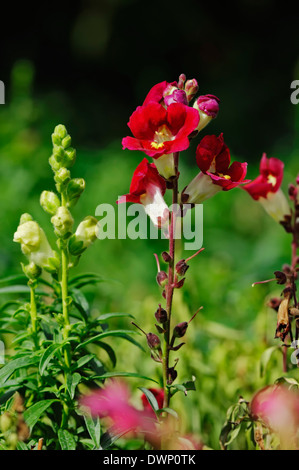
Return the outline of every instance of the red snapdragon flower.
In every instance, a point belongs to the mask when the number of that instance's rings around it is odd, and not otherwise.
[[[250,195],[255,200],[260,202],[268,213],[278,222],[283,222],[286,216],[290,214],[290,208],[286,198],[281,189],[281,184],[283,179],[284,167],[284,163],[280,160],[276,158],[268,158],[264,152],[260,164],[260,175],[254,180],[247,184],[243,187]]]
[[[231,165],[230,151],[223,139],[223,133],[218,136],[210,135],[204,137],[199,144],[196,151],[196,158],[197,164],[201,171],[183,191],[183,202],[194,203],[200,203],[222,190],[227,191],[232,189],[240,185],[249,182],[245,178],[247,170],[247,163],[233,162]]]
[[[125,137],[122,141],[123,149],[127,148],[131,150],[139,150],[144,152],[152,158],[157,159],[163,155],[185,150],[189,147],[189,141],[188,137],[194,130],[197,126],[199,121],[199,116],[196,110],[181,103],[171,103],[166,110],[160,103],[150,102],[147,105],[138,107],[131,116],[128,125],[134,136],[135,137]]]
[[[169,211],[163,197],[166,190],[166,184],[164,179],[159,174],[154,163],[149,164],[146,158],[144,158],[134,172],[130,187],[130,192],[127,194],[120,197],[117,202],[118,203],[130,202],[142,204],[145,208],[145,212],[149,215],[155,225],[161,227],[168,219]]]

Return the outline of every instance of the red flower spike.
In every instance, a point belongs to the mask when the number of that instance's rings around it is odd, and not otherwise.
[[[284,164],[282,161],[276,158],[268,158],[264,152],[260,164],[260,175],[254,180],[247,184],[243,187],[253,199],[260,202],[268,213],[278,222],[284,222],[287,216],[291,214],[290,208],[287,200],[284,194],[280,189],[283,178]]]
[[[155,225],[161,227],[167,220],[168,222],[169,211],[163,197],[166,190],[166,184],[164,179],[159,174],[154,164],[149,164],[146,158],[144,158],[134,172],[130,187],[130,192],[118,199],[117,203],[129,202],[142,204]]]
[[[144,152],[151,157],[157,159],[163,155],[185,150],[189,147],[189,141],[188,137],[194,130],[197,126],[199,121],[199,116],[197,111],[180,103],[173,103],[166,109],[159,103],[150,102],[149,104],[137,108],[130,118],[128,125],[135,137],[125,137],[122,141],[123,149],[127,148],[131,150],[139,150]]]

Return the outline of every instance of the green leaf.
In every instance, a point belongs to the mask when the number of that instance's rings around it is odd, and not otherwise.
[[[299,384],[297,380],[293,378],[285,377],[281,377],[275,380],[275,384],[279,384],[285,382],[291,386],[288,388],[295,387],[299,388]]]
[[[74,363],[72,367],[72,371],[76,370],[81,369],[81,367],[93,359],[96,356],[93,354],[87,354],[89,355],[85,355],[78,359],[78,361]]]
[[[4,383],[15,371],[22,368],[26,368],[33,365],[38,362],[39,358],[39,357],[34,356],[32,357],[24,356],[12,360],[1,368],[0,371],[0,384]]]
[[[60,344],[55,343],[57,344],[51,344],[44,352],[40,360],[39,367],[40,376],[41,375],[43,375],[49,363],[54,356],[57,350],[61,349],[63,345],[64,344],[58,343]]]
[[[95,447],[98,448],[100,447],[101,427],[99,418],[94,419],[88,414],[84,414],[84,420],[89,434],[93,442]]]
[[[11,275],[13,276],[9,276],[0,280],[0,285],[6,284],[8,285],[12,284],[21,283],[27,284],[28,280],[28,278],[24,275]]]
[[[128,429],[119,433],[115,433],[111,430],[102,435],[100,443],[101,449],[101,450],[105,450],[109,448],[115,442],[121,437],[131,430],[131,428],[128,428]]]
[[[80,312],[81,313],[83,314],[85,318],[89,313],[89,304],[85,296],[79,289],[73,288],[69,291],[73,299],[74,303],[74,304]]]
[[[151,391],[146,388],[142,387],[139,387],[139,389],[143,392],[147,399],[151,407],[155,413],[159,410],[159,406],[157,401],[154,395]]]
[[[19,450],[29,450],[29,449],[25,443],[21,441],[18,441],[16,449]]]
[[[103,339],[103,338],[112,336],[113,337],[119,337],[131,342],[137,346],[141,349],[144,350],[142,346],[136,341],[129,336],[127,335],[132,335],[136,334],[139,335],[139,333],[132,330],[112,330],[110,331],[106,331],[95,336],[78,345],[75,349],[80,349],[90,343]]]
[[[107,313],[103,314],[98,317],[97,316],[97,321],[105,321],[112,318],[129,317],[134,319],[135,318],[133,315],[126,313]]]
[[[155,380],[146,376],[141,375],[137,373],[123,372],[112,372],[110,373],[106,373],[102,375],[98,376],[92,376],[87,379],[89,380],[91,379],[96,380],[94,379],[100,380],[104,380],[108,378],[117,377],[127,377],[140,378],[146,380],[147,380],[157,383],[160,383]]]
[[[60,400],[54,399],[49,399],[47,400],[43,400],[39,402],[36,403],[27,409],[24,413],[24,419],[27,424],[30,428],[32,431],[32,429],[39,420],[41,416],[54,402],[58,402]]]
[[[280,346],[278,346],[274,345],[276,346],[272,346],[266,349],[261,356],[260,361],[260,377],[263,377],[264,375],[268,364],[274,351],[280,349]]]
[[[58,437],[60,445],[62,450],[76,450],[76,442],[73,435],[68,431],[64,429],[59,429],[58,433]]]
[[[68,374],[66,383],[69,394],[71,398],[72,399],[73,399],[75,395],[75,391],[78,384],[79,384],[81,380],[81,376],[79,373],[76,373],[72,374]]]
[[[104,342],[98,341],[95,343],[100,347],[106,351],[112,363],[114,369],[115,365],[116,367],[117,358],[115,353],[112,347]]]
[[[30,290],[28,286],[22,285],[11,285],[13,286],[8,286],[0,288],[0,295],[3,294],[25,294],[23,293],[29,294],[30,292]],[[34,293],[39,294],[44,296],[48,296],[51,294],[44,292],[44,291],[40,289],[36,289]]]
[[[159,409],[158,412],[160,415],[163,412],[167,412],[169,414],[173,416],[177,419],[179,419],[179,417],[176,411],[168,407],[164,407],[166,408]]]

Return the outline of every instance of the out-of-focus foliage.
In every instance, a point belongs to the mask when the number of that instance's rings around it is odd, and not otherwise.
[[[280,349],[273,351],[262,377],[260,371],[262,354],[267,348],[279,344],[273,339],[276,323],[275,314],[266,307],[266,298],[281,291],[275,283],[251,288],[253,282],[272,277],[273,272],[290,259],[290,241],[288,235],[255,203],[240,188],[229,192],[218,194],[204,205],[204,252],[191,261],[184,289],[176,291],[174,302],[174,317],[179,321],[188,320],[201,304],[203,309],[190,326],[177,368],[181,383],[192,376],[196,377],[196,391],[190,391],[187,397],[177,393],[172,404],[182,417],[182,431],[197,435],[208,447],[219,448],[219,435],[229,406],[237,402],[240,395],[249,400],[256,389],[272,382],[282,375],[282,357]],[[50,134],[58,119],[47,102],[32,96],[32,80],[34,71],[30,62],[19,62],[13,68],[10,103],[0,108],[0,181],[1,193],[0,272],[2,276],[19,273],[22,259],[17,245],[12,241],[21,213],[28,212],[46,228],[49,223],[48,217],[40,211],[37,195],[44,189],[53,186],[47,163],[51,150]],[[166,250],[166,242],[146,240],[116,240],[97,241],[84,258],[78,268],[79,272],[95,272],[114,281],[86,289],[86,297],[92,302],[94,315],[105,312],[125,312],[133,315],[145,331],[154,330],[154,313],[162,299],[160,289],[155,281],[156,269],[153,253]],[[127,192],[133,171],[141,159],[141,154],[121,151],[121,135],[103,149],[79,148],[74,177],[81,176],[89,183],[79,205],[74,210],[75,223],[80,221],[85,213],[94,213],[98,204],[107,203],[114,204],[118,196]],[[109,339],[117,354],[119,370],[130,370],[148,376],[159,376],[159,366],[150,359],[150,354],[139,351],[133,345]],[[282,159],[286,166],[284,188],[296,177],[298,170],[299,141],[294,149],[293,142],[271,155]],[[192,166],[183,161],[181,166],[182,184],[187,184],[197,171],[194,157],[196,141],[187,152],[188,162],[193,160]],[[136,405],[140,406],[140,386],[149,386],[132,377],[130,383],[134,393]],[[246,444],[241,434],[233,444],[233,448],[245,448]],[[248,176],[254,178],[259,170],[255,164],[248,167]],[[111,327],[126,326],[126,320],[113,319]],[[290,369],[288,375],[299,377],[289,361]],[[204,133],[215,133],[212,123]],[[299,112],[294,127],[299,128]],[[229,135],[227,141],[234,142],[234,135]],[[9,334],[1,338],[9,343]],[[242,162],[242,155],[232,156]]]

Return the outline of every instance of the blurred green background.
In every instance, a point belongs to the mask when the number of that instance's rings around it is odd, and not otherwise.
[[[51,152],[51,134],[56,123],[65,124],[72,137],[78,155],[72,176],[86,179],[86,190],[73,212],[77,224],[87,215],[94,215],[98,203],[115,203],[118,196],[128,191],[132,173],[144,155],[121,150],[121,138],[128,134],[127,122],[131,113],[143,100],[150,87],[161,80],[174,81],[181,72],[199,81],[201,93],[213,93],[221,99],[220,115],[202,134],[223,132],[234,159],[249,162],[248,177],[255,178],[262,151],[285,161],[284,190],[299,172],[299,107],[290,103],[290,84],[298,75],[298,40],[296,36],[296,14],[273,8],[273,2],[267,0],[231,2],[231,9],[192,1],[184,5],[177,1],[170,4],[154,1],[147,5],[136,0],[69,1],[47,7],[41,5],[14,15],[7,5],[7,23],[1,32],[1,78],[6,84],[6,104],[0,107],[0,202],[1,206],[0,273],[2,277],[21,272],[20,262],[24,260],[19,248],[12,240],[21,213],[30,212],[49,234],[52,230],[49,218],[39,206],[39,195],[43,189],[55,189],[48,161]],[[290,259],[290,238],[243,190],[236,190],[218,194],[204,205],[204,253],[191,261],[184,288],[175,293],[174,316],[179,321],[188,320],[199,306],[205,307],[190,326],[177,368],[180,382],[195,375],[197,390],[186,397],[177,394],[172,403],[182,417],[182,431],[196,435],[213,448],[219,448],[218,441],[226,410],[240,395],[249,400],[255,390],[283,375],[281,351],[275,351],[264,375],[260,376],[260,357],[267,347],[278,344],[273,338],[276,324],[275,314],[266,307],[267,297],[280,293],[275,284],[251,287],[253,282],[272,277],[273,272]],[[126,312],[134,315],[138,324],[147,331],[154,330],[154,313],[162,299],[160,290],[155,281],[156,267],[153,252],[161,253],[166,247],[166,242],[145,240],[116,240],[97,241],[82,258],[76,272],[95,272],[110,280],[85,293],[93,304],[93,314],[109,312]],[[113,340],[119,361],[116,369],[160,377],[157,364],[130,344]],[[181,161],[182,189],[197,173],[194,156],[197,142],[193,142]],[[132,378],[131,382],[135,403],[140,404],[138,386],[151,386]],[[287,373],[298,377],[296,369]]]

